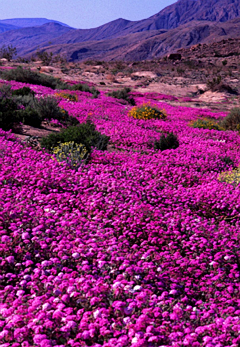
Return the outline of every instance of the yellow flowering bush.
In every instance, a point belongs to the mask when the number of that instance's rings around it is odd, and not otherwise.
[[[210,129],[210,130],[214,129],[215,130],[223,131],[224,129],[218,122],[212,119],[204,118],[203,119],[199,119],[195,121],[192,121],[189,125],[194,128]]]
[[[61,92],[57,93],[55,93],[55,96],[60,97],[66,99],[70,101],[78,101],[78,99],[76,95],[74,94],[67,93]]]
[[[231,171],[223,172],[219,175],[218,179],[219,181],[228,183],[233,185],[236,186],[240,183],[240,167],[238,167],[238,168]]]
[[[57,161],[60,162],[66,161],[72,167],[78,168],[83,162],[87,160],[88,156],[88,152],[86,147],[82,144],[78,144],[73,142],[75,141],[71,141],[69,142],[61,143],[60,142],[58,146],[53,148],[53,152]]]
[[[136,119],[148,120],[149,119],[164,119],[168,116],[167,115],[165,110],[160,110],[155,107],[153,107],[148,104],[142,104],[144,105],[134,107],[129,111],[128,115]]]

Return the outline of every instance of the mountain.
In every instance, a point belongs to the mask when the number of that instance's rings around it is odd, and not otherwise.
[[[18,56],[24,56],[29,47],[32,47],[32,50],[37,50],[39,46],[42,48],[51,44],[51,40],[55,39],[55,38],[60,36],[69,31],[75,31],[72,28],[63,26],[57,23],[53,22],[49,22],[41,26],[21,28],[20,29],[8,31],[0,34],[0,46],[5,45],[11,45],[17,48],[17,52]]]
[[[219,41],[224,37],[240,37],[240,0],[180,0],[147,19],[136,21],[131,21],[120,18],[96,28],[88,29],[74,29],[53,21],[41,18],[33,19],[16,19],[4,21],[6,25],[15,25],[22,26],[34,24],[32,27],[22,28],[0,33],[0,44],[11,45],[16,47],[19,56],[32,55],[37,49],[55,53],[64,53],[70,61],[75,61],[87,59],[97,59],[110,60],[117,59],[134,60],[151,59],[175,51],[180,48],[203,42],[212,42]],[[43,21],[49,21],[41,26]]]
[[[51,45],[43,50],[57,54],[63,54],[70,61],[79,61],[88,59],[103,60],[109,61],[114,60],[137,61],[151,59],[164,56],[173,51],[176,51],[181,48],[186,48],[199,43],[208,43],[220,41],[224,39],[240,37],[240,18],[223,23],[218,23],[207,21],[193,21],[180,26],[171,30],[156,30],[146,31],[130,34],[125,36],[112,39],[97,41],[89,41],[76,43]]]
[[[69,27],[68,25],[60,22],[59,21],[51,20],[44,18],[13,18],[15,19],[10,19],[0,20],[0,24],[4,24],[11,25],[17,28],[17,27],[20,28],[29,27],[40,26],[44,24],[52,22],[55,23],[59,24],[63,26]]]
[[[0,33],[16,29],[20,28],[16,26],[3,23],[0,21]]]

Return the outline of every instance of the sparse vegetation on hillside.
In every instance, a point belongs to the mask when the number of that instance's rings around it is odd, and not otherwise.
[[[131,89],[126,87],[124,88],[116,91],[110,92],[108,93],[108,97],[109,96],[122,100],[120,99],[127,101],[130,105],[135,106],[135,102],[133,97],[130,95]]]
[[[62,82],[61,80],[45,74],[39,73],[32,71],[29,69],[19,66],[15,69],[1,71],[0,76],[0,78],[4,79],[9,81],[14,80],[18,82],[26,83],[45,86],[54,89],[65,89],[67,88],[67,84]]]

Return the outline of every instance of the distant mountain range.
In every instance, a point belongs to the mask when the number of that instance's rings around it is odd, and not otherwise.
[[[89,59],[112,60],[143,60],[163,56],[180,48],[184,48],[199,43],[207,43],[219,41],[225,38],[235,38],[240,37],[240,0],[179,0],[153,16],[139,21],[130,21],[121,18],[93,29],[74,29],[60,22],[41,18],[23,19],[12,19],[0,21],[0,45],[12,45],[16,47],[19,56],[31,56],[37,49],[64,55],[71,61],[77,61]]]

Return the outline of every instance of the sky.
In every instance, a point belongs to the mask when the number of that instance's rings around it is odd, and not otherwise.
[[[0,19],[21,18],[44,18],[56,20],[64,23],[76,28],[91,28],[96,27],[116,19],[121,18],[132,20],[139,20],[147,18],[155,14],[167,6],[177,1],[175,0],[94,0],[6,0],[0,0]]]

